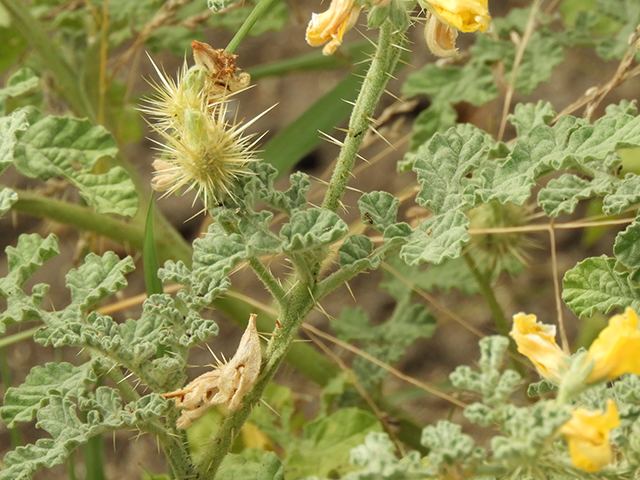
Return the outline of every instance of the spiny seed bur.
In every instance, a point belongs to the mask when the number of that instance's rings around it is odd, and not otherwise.
[[[241,400],[244,396],[254,385],[260,372],[262,358],[260,342],[255,323],[256,315],[251,313],[247,327],[240,341],[237,351],[228,363],[218,362],[214,369],[198,377],[181,389],[164,394],[165,398],[174,400],[176,406],[182,410],[181,414],[176,423],[177,428],[186,429],[190,427],[192,422],[204,416],[212,406],[225,404],[231,411],[236,410],[242,406]]]
[[[205,203],[205,209],[211,208],[225,196],[233,198],[234,182],[241,176],[251,174],[246,165],[257,160],[254,156],[254,148],[261,137],[255,138],[255,134],[246,134],[246,130],[263,114],[247,122],[239,121],[235,112],[234,95],[246,89],[250,80],[249,75],[239,70],[235,63],[236,55],[232,55],[223,50],[216,50],[206,44],[194,41],[192,45],[194,52],[195,65],[189,69],[185,63],[175,81],[154,65],[161,82],[151,83],[157,92],[155,97],[146,100],[146,105],[140,110],[154,117],[150,125],[162,139],[154,140],[159,146],[160,153],[153,163],[155,171],[152,186],[155,190],[164,192],[163,196],[184,191],[196,190]]]

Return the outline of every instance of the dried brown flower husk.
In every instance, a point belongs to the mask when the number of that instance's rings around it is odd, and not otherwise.
[[[209,72],[208,85],[211,94],[218,95],[237,92],[249,86],[250,80],[250,74],[243,72],[236,66],[236,58],[239,56],[228,53],[225,49],[216,49],[205,43],[194,40],[191,44],[195,65],[203,67]]]
[[[256,315],[251,313],[247,327],[240,341],[237,351],[229,362],[214,366],[214,370],[208,372],[198,377],[181,389],[164,394],[165,398],[174,400],[176,406],[182,410],[181,414],[176,423],[177,428],[186,429],[190,427],[192,422],[202,417],[212,406],[224,404],[231,410],[236,410],[242,406],[241,400],[244,396],[254,385],[259,375],[262,361],[260,342],[255,323]]]

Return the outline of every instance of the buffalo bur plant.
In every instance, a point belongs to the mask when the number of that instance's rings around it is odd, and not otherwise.
[[[315,5],[304,39],[313,53],[244,71],[242,42],[250,35],[285,35],[292,4],[278,0],[188,2],[176,0],[65,2],[0,0],[0,29],[4,86],[0,91],[0,171],[14,172],[0,187],[0,215],[34,215],[127,245],[133,256],[87,249],[78,264],[63,275],[71,300],[51,309],[50,286],[32,279],[60,251],[57,236],[24,233],[5,250],[7,268],[0,280],[0,341],[4,394],[0,415],[11,443],[0,465],[0,480],[27,480],[42,470],[66,464],[68,478],[78,478],[76,449],[84,450],[87,479],[105,478],[107,434],[121,429],[154,437],[167,462],[153,473],[140,468],[140,478],[193,479],[514,479],[637,478],[640,473],[640,330],[640,220],[640,119],[634,98],[607,104],[609,94],[640,75],[640,4],[635,0],[535,0],[500,17],[491,16],[487,0],[335,0]],[[470,298],[478,293],[495,321],[490,333],[479,340],[479,358],[453,369],[446,384],[428,385],[393,368],[412,344],[436,331],[435,315],[460,319],[428,292],[455,289]],[[247,120],[241,100],[265,76],[345,65],[353,70],[318,102],[272,138],[264,137],[256,120],[279,114],[271,109]],[[377,285],[395,299],[395,308],[382,323],[373,323],[363,308],[346,307],[330,324],[336,337],[303,322],[329,295],[362,273],[383,269],[386,280]],[[356,205],[344,196],[361,161],[363,143],[384,140],[405,152],[396,169],[412,184],[406,191],[359,191]],[[523,313],[495,295],[497,285],[530,270],[531,232],[545,232],[551,267],[545,278],[554,299]],[[583,92],[565,91],[565,105],[530,98],[538,86],[549,82],[571,52],[590,50],[606,62],[610,78]],[[390,374],[450,403],[455,415],[422,423],[381,388]],[[194,215],[210,219],[206,232],[190,244],[152,205],[193,190],[204,207]],[[615,238],[611,252],[582,259],[559,272],[556,231],[575,228]],[[231,319],[243,325],[244,333],[228,360],[214,350],[215,362],[196,378],[187,375],[190,351],[218,334],[218,322]],[[413,120],[408,146],[385,136],[380,103],[387,88],[400,92],[395,109],[426,96],[430,101]],[[313,418],[301,416],[290,389],[273,382],[285,360],[323,387],[322,404]],[[12,382],[7,355],[15,343],[27,342],[78,353],[74,362],[53,361],[34,366],[26,377]],[[326,183],[295,170],[284,189],[274,185],[321,140],[320,130],[340,150]],[[143,116],[153,136],[152,179],[145,184],[121,146]],[[147,289],[139,317],[117,322],[106,309],[136,269],[143,272]],[[121,82],[122,69],[146,49],[153,71],[148,94],[137,100]],[[487,130],[458,120],[457,106],[463,103],[479,110],[491,102],[503,109]],[[258,278],[272,299],[269,305],[234,287],[230,275],[242,268]],[[65,194],[54,198],[9,183],[17,175],[63,185]],[[161,50],[183,51],[192,50],[177,73],[166,69],[155,54]],[[228,45],[208,45],[201,34],[213,28],[230,30],[234,36]],[[20,426],[33,421],[41,436],[31,444],[21,438]],[[590,338],[581,349],[572,345],[568,322]],[[608,326],[590,333],[583,319],[609,317]],[[334,354],[325,341],[356,354],[352,364]],[[415,56],[418,38],[438,61]],[[302,328],[321,348],[295,342]],[[351,43],[357,29],[366,33],[371,42]],[[557,317],[557,326],[539,322],[536,316]],[[273,260],[288,261],[289,270],[274,269]],[[323,192],[320,200],[312,196],[312,185]]]

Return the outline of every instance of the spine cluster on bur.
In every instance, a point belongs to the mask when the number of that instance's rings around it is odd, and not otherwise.
[[[156,142],[160,147],[158,156],[152,164],[155,170],[152,186],[157,191],[165,192],[163,196],[180,192],[185,187],[184,192],[195,190],[207,209],[211,208],[225,196],[233,197],[233,183],[239,177],[248,173],[247,164],[255,161],[254,148],[259,139],[245,132],[261,115],[248,122],[239,122],[235,110],[235,96],[249,87],[250,79],[248,74],[239,70],[234,62],[238,55],[232,55],[223,50],[217,50],[204,43],[193,41],[192,46],[194,54],[195,66],[189,67],[185,62],[175,81],[153,63],[161,82],[152,84],[156,91],[156,96],[146,100],[146,105],[140,110],[152,116],[151,127],[162,139]]]

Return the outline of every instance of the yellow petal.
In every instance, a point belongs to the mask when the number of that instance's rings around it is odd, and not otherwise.
[[[489,28],[490,17],[488,9],[488,0],[425,0],[428,4],[428,9],[444,23],[463,32],[485,31]]]
[[[625,373],[631,373],[640,374],[640,334],[638,327],[639,319],[637,314],[632,308],[627,308],[624,314],[616,315],[609,320],[609,325],[604,329],[590,347],[587,359],[594,361],[594,368],[587,382],[593,382],[604,379],[611,380]]]
[[[332,0],[328,10],[326,12],[319,14],[314,13],[306,31],[306,40],[309,45],[314,46],[319,46],[329,42],[322,51],[326,55],[332,54],[342,42],[343,35],[354,26],[357,20],[361,7],[354,5],[355,0]]]
[[[582,408],[574,410],[572,419],[567,422],[560,428],[560,432],[565,438],[569,445],[569,450],[574,467],[578,468],[586,472],[596,472],[612,461],[613,456],[609,440],[611,430],[620,424],[619,414],[615,403],[610,398],[607,402],[607,409],[604,415],[599,411],[590,411]]]
[[[531,360],[542,377],[551,380],[558,380],[560,377],[560,367],[564,365],[564,360],[565,354],[555,342],[555,326],[538,323],[535,315],[527,315],[523,313],[519,313],[513,316],[514,323],[510,335],[515,341],[519,352],[526,356]]]
[[[458,34],[457,31],[441,21],[434,15],[427,13],[427,22],[425,26],[425,39],[429,48],[434,55],[444,58],[458,56],[458,51],[455,42]]]

